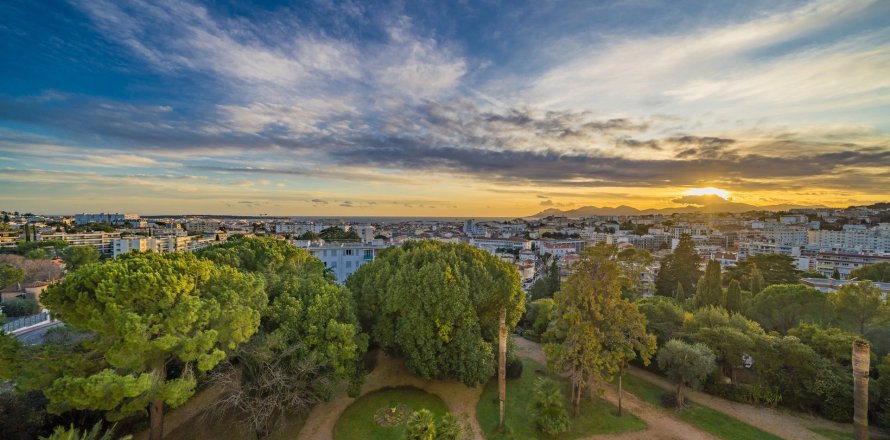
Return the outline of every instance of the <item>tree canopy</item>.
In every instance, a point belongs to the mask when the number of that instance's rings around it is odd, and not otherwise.
[[[432,241],[418,241],[405,244],[401,247],[386,249],[371,263],[364,265],[347,280],[347,285],[356,295],[360,320],[374,342],[388,352],[403,356],[410,371],[423,378],[455,378],[468,385],[484,384],[494,373],[500,309],[506,307],[508,328],[513,328],[523,314],[525,297],[520,286],[519,273],[510,265],[481,250],[462,244],[448,244]]]
[[[577,416],[580,409],[580,399],[584,392],[595,383],[609,381],[622,371],[629,361],[638,356],[647,364],[655,349],[656,337],[646,332],[646,319],[635,304],[621,297],[621,287],[629,281],[617,259],[617,249],[614,245],[599,244],[583,250],[573,272],[553,298],[556,306],[553,313],[554,321],[546,333],[544,350],[552,370],[567,374],[573,385],[572,402]]]
[[[890,262],[883,262],[879,263],[868,265],[852,270],[849,276],[850,279],[865,280],[869,280],[875,282],[890,282]]]
[[[739,262],[734,269],[728,271],[728,278],[738,280],[742,286],[749,286],[752,282],[752,271],[755,266],[762,276],[763,282],[762,288],[776,284],[795,284],[799,281],[800,275],[794,265],[794,260],[792,257],[780,254],[771,253],[751,256]],[[756,293],[752,288],[752,293]]]
[[[65,267],[68,272],[72,272],[87,264],[98,262],[100,255],[97,249],[92,246],[69,246],[62,251],[61,256],[65,264]]]
[[[0,262],[0,290],[13,284],[21,282],[24,278],[25,274],[24,270],[8,262]]]
[[[676,248],[672,254],[662,260],[660,269],[656,278],[656,290],[659,295],[676,297],[680,286],[682,291],[687,293],[695,291],[695,284],[702,274],[699,268],[702,259],[695,250],[692,237],[683,233]]]
[[[94,334],[93,344],[102,352],[102,369],[83,376],[66,375],[55,379],[45,393],[56,411],[72,408],[110,411],[110,418],[119,418],[142,412],[151,402],[152,438],[160,438],[163,427],[163,405],[178,406],[194,393],[195,381],[188,368],[177,378],[167,378],[167,367],[174,362],[194,366],[200,371],[209,371],[256,332],[260,317],[259,310],[266,301],[261,280],[226,266],[219,266],[188,253],[165,254],[145,253],[130,253],[102,264],[87,265],[43,293],[42,300],[56,317],[73,327]]]
[[[834,306],[838,321],[844,328],[862,335],[866,333],[866,328],[878,318],[887,317],[887,307],[884,303],[881,292],[874,284],[869,281],[850,283],[841,286],[839,290],[831,296],[831,302]]]
[[[678,406],[683,406],[684,400],[682,390],[683,386],[698,388],[712,371],[716,368],[715,355],[707,346],[701,343],[689,344],[680,340],[672,339],[665,344],[658,352],[657,361],[660,368],[665,371],[669,379],[677,384],[676,400]]]
[[[780,284],[770,286],[753,297],[747,310],[748,316],[760,323],[767,330],[777,330],[784,334],[790,329],[804,322],[827,324],[833,320],[834,313],[826,294],[800,284]]]

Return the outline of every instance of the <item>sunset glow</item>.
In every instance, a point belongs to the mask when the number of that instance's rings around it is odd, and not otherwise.
[[[712,187],[707,187],[703,188],[695,188],[685,191],[684,195],[700,196],[711,195],[715,195],[727,200],[729,199],[730,195],[728,191]]]

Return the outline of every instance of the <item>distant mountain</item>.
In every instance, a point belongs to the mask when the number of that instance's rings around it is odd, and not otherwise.
[[[763,206],[758,206],[719,199],[719,201],[708,199],[707,203],[699,205],[689,204],[685,206],[657,209],[646,209],[642,210],[625,205],[614,207],[606,207],[586,206],[569,210],[562,210],[554,208],[550,208],[525,218],[540,218],[550,216],[564,216],[570,218],[577,218],[595,216],[624,216],[641,215],[685,213],[704,212],[718,213],[722,212],[737,213],[752,211],[787,211],[793,209],[828,209],[826,205],[806,205],[782,204]]]

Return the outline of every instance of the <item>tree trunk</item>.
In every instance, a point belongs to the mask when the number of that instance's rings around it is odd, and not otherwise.
[[[498,376],[499,384],[499,427],[504,428],[506,396],[506,362],[507,340],[506,309],[505,307],[500,310],[499,348]]]
[[[162,440],[164,435],[163,427],[164,409],[164,403],[163,399],[153,399],[150,404],[150,440]],[[160,382],[166,381],[166,373],[165,362],[163,359],[156,362],[154,368],[154,372],[157,376],[157,380]]]
[[[618,415],[620,416],[622,413],[622,383],[623,375],[619,374],[618,379]]]
[[[854,378],[854,438],[857,440],[868,440],[869,436],[868,425],[868,389],[870,354],[870,347],[868,341],[860,340],[853,341],[852,354],[852,366]]]
[[[684,397],[682,393],[682,386],[683,388],[682,382],[678,382],[677,386],[676,403],[678,408],[682,408],[683,407],[685,403],[684,401]]]
[[[573,397],[573,412],[575,417],[580,416],[580,407],[581,397],[583,392],[583,388],[579,385],[574,387],[575,393]]]

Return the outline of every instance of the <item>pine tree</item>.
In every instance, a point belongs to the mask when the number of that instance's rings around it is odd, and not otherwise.
[[[676,299],[682,301],[686,299],[686,295],[683,286],[681,282],[679,282],[678,281],[675,295]]]
[[[750,278],[750,290],[753,295],[760,293],[763,289],[764,279],[762,274],[756,265],[752,265],[751,269]]]
[[[832,279],[839,280],[841,279],[841,276],[838,269],[836,268],[835,268],[831,276]]]
[[[710,260],[707,265],[705,273],[699,280],[696,290],[696,304],[700,307],[709,305],[724,306],[725,301],[722,288],[721,273],[721,265],[715,260]]]
[[[742,297],[740,285],[737,280],[732,280],[727,289],[725,295],[725,301],[724,305],[727,310],[731,312],[740,312],[742,308]]]

